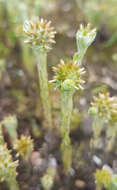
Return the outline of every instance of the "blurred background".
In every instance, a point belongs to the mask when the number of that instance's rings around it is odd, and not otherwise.
[[[92,28],[97,28],[97,36],[95,41],[88,50],[83,61],[83,64],[87,71],[86,78],[85,90],[80,94],[78,99],[78,93],[74,97],[74,106],[72,122],[73,130],[71,134],[75,150],[80,149],[76,146],[79,146],[81,150],[85,149],[83,144],[80,147],[80,142],[86,143],[91,133],[91,118],[88,117],[87,111],[93,95],[106,89],[110,91],[111,95],[117,95],[117,16],[117,0],[26,0],[0,0],[0,121],[8,114],[16,114],[19,122],[19,134],[33,134],[35,137],[35,131],[36,127],[39,129],[38,134],[40,137],[40,141],[35,141],[35,150],[41,146],[42,139],[41,132],[41,126],[43,118],[41,110],[42,108],[39,96],[40,96],[38,80],[34,57],[32,50],[24,42],[25,37],[22,30],[23,23],[26,19],[30,19],[36,15],[52,21],[52,24],[57,31],[56,38],[56,43],[48,55],[48,69],[49,79],[52,79],[53,74],[52,67],[58,64],[61,58],[66,59],[71,58],[76,51],[76,41],[75,36],[80,24],[84,24],[91,23]],[[59,125],[60,120],[59,116],[60,106],[60,96],[59,92],[54,91],[52,87],[50,87],[51,91],[51,98],[52,102],[54,123],[55,127]],[[84,173],[77,174],[74,178],[75,182],[78,176],[87,183],[86,189],[94,190],[94,184],[92,184],[92,176],[90,181],[88,176],[84,174],[90,171],[87,165]],[[71,183],[70,187],[68,182],[64,181],[64,188],[59,190],[75,188],[78,189],[76,182]],[[76,165],[81,158],[78,154],[74,162],[75,168],[80,167]],[[58,176],[58,181],[60,180],[60,176]],[[83,163],[79,163],[84,167]]]

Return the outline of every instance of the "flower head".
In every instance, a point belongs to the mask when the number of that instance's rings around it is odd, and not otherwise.
[[[39,19],[39,17],[35,17],[33,20],[25,21],[23,28],[24,33],[27,35],[27,40],[25,40],[25,43],[27,43],[31,44],[32,47],[35,48],[40,51],[47,51],[51,49],[51,44],[54,43],[55,43],[54,36],[55,38],[56,31],[54,31],[54,28],[49,25],[51,25],[51,21],[48,21],[43,19]]]
[[[88,48],[92,43],[94,40],[96,36],[96,29],[94,28],[95,29],[91,29],[91,25],[89,24],[88,23],[86,27],[84,27],[81,23],[80,28],[77,33],[76,36],[77,42],[80,50],[80,47],[84,47]]]
[[[17,174],[16,169],[18,165],[18,161],[14,161],[12,160],[12,156],[10,154],[11,151],[7,149],[6,143],[5,145],[0,145],[0,180],[1,182],[7,180],[9,180],[15,178]]]
[[[83,89],[82,85],[84,82],[84,80],[82,80],[82,76],[85,72],[84,68],[79,65],[76,64],[78,63],[73,63],[73,61],[69,61],[65,64],[63,60],[61,60],[57,67],[53,67],[53,69],[55,73],[54,80],[53,78],[52,82],[56,83],[56,87],[61,90],[66,91],[74,91],[75,89],[79,90],[77,89]]]
[[[89,108],[89,113],[95,115],[96,115],[101,118],[106,122],[110,122],[114,120],[116,120],[117,122],[117,97],[110,97],[109,93],[107,92],[103,93],[99,93],[99,95],[98,96],[93,98],[95,100],[90,104],[92,105],[90,109]]]
[[[20,139],[16,140],[15,144],[14,145],[14,149],[19,153],[17,154],[21,156],[26,160],[27,160],[32,152],[33,150],[33,140],[29,137],[22,135]]]
[[[95,175],[94,173],[95,178],[95,182],[98,186],[108,188],[111,183],[111,179],[112,177],[110,173],[106,170],[102,169],[103,170],[96,170]]]

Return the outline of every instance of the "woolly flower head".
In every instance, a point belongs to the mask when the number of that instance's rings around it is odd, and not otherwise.
[[[14,161],[12,160],[12,156],[10,154],[11,151],[7,149],[6,143],[5,145],[0,145],[0,179],[1,183],[3,181],[12,179],[16,177],[17,175],[16,169],[18,165],[18,161]]]
[[[80,28],[77,33],[76,36],[77,42],[78,50],[81,51],[86,48],[86,49],[91,45],[94,40],[96,36],[96,29],[94,28],[95,29],[91,29],[91,25],[89,24],[88,23],[86,27],[84,27],[81,23]]]
[[[51,44],[54,43],[55,43],[54,36],[55,38],[56,31],[54,31],[54,28],[49,25],[51,25],[51,21],[44,20],[43,18],[39,19],[39,17],[35,17],[33,20],[25,21],[23,28],[24,33],[27,35],[27,40],[25,40],[25,43],[27,43],[31,44],[32,47],[40,51],[49,51],[51,48]]]
[[[23,159],[27,160],[32,152],[33,150],[33,141],[30,137],[29,135],[29,137],[22,135],[20,139],[16,140],[16,141],[14,145],[14,149],[19,153],[17,154],[23,157]]]
[[[74,91],[75,89],[80,90],[78,89],[83,89],[82,85],[84,82],[84,80],[82,80],[82,76],[83,76],[85,72],[84,68],[77,64],[77,62],[73,63],[73,61],[69,61],[65,64],[66,63],[62,60],[61,60],[57,67],[53,67],[53,70],[55,73],[54,79],[51,81],[55,83],[57,88],[64,91]]]
[[[106,122],[112,122],[112,121],[117,119],[117,97],[110,97],[109,93],[107,92],[103,93],[98,93],[100,94],[96,97],[93,97],[93,102],[90,104],[92,105],[89,109],[89,114],[96,115],[101,118]]]
[[[95,179],[95,183],[102,188],[103,187],[108,188],[111,183],[111,180],[112,176],[107,170],[101,169],[103,170],[96,170],[95,174],[94,175]]]

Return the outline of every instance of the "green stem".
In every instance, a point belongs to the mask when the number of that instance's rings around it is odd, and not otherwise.
[[[51,108],[51,104],[49,94],[48,80],[47,67],[47,53],[45,52],[41,53],[38,56],[37,69],[38,67],[38,73],[40,85],[40,93],[43,106],[44,114],[47,124],[51,127],[52,127],[52,123]]]
[[[62,139],[61,148],[62,154],[62,158],[64,165],[66,174],[68,171],[69,173],[70,167],[71,169],[72,159],[72,149],[69,135],[70,133],[70,123],[72,114],[73,102],[72,100],[73,92],[69,91],[67,92],[62,92],[61,95],[61,131]]]
[[[7,182],[9,189],[10,190],[20,190],[19,187],[18,183],[17,183],[16,179],[12,179],[14,180],[8,180]]]
[[[82,42],[82,39],[80,43],[80,39],[79,42],[77,39],[77,45],[78,59],[78,64],[81,64],[82,62],[82,60],[86,52],[88,47],[85,47]]]
[[[97,147],[98,146],[99,138],[100,135],[102,130],[103,124],[103,120],[98,117],[95,117],[93,123],[93,136],[92,143],[93,147]]]
[[[108,151],[112,151],[112,150],[114,147],[114,145],[116,141],[117,127],[116,125],[111,126],[113,127],[109,126],[107,126],[106,134],[107,140],[107,146],[106,150]]]
[[[0,144],[4,145],[5,144],[4,137],[2,133],[2,124],[0,122]]]

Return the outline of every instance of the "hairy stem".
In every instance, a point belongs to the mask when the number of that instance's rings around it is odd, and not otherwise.
[[[66,174],[69,170],[70,170],[72,162],[72,149],[69,135],[70,133],[70,123],[72,114],[73,102],[72,100],[73,92],[69,91],[71,92],[62,92],[61,95],[61,131],[62,139],[61,148],[62,154],[62,158],[64,165]]]
[[[2,132],[2,124],[0,122],[0,144],[4,145],[5,144],[4,139]]]
[[[95,117],[93,123],[93,134],[92,145],[93,147],[97,147],[98,145],[99,140],[99,136],[100,136],[103,125],[103,120],[97,117]]]
[[[82,62],[82,60],[87,50],[87,47],[83,46],[82,42],[82,40],[80,44],[80,42],[78,43],[77,41],[77,45],[78,55],[78,64],[81,64]]]
[[[116,141],[117,128],[116,130],[117,127],[115,126],[117,125],[113,125],[113,127],[109,126],[107,126],[106,134],[107,140],[107,146],[106,150],[108,151],[112,151],[113,147],[114,149],[114,145]]]
[[[40,93],[43,106],[44,114],[47,124],[51,127],[52,127],[52,123],[51,108],[51,104],[49,94],[48,80],[47,67],[47,56],[46,52],[42,52],[44,53],[39,53],[38,58],[37,66],[38,70],[38,73],[40,85]]]
[[[13,180],[8,180],[7,182],[9,189],[10,190],[20,190],[19,186],[16,180],[17,179],[11,179]]]

